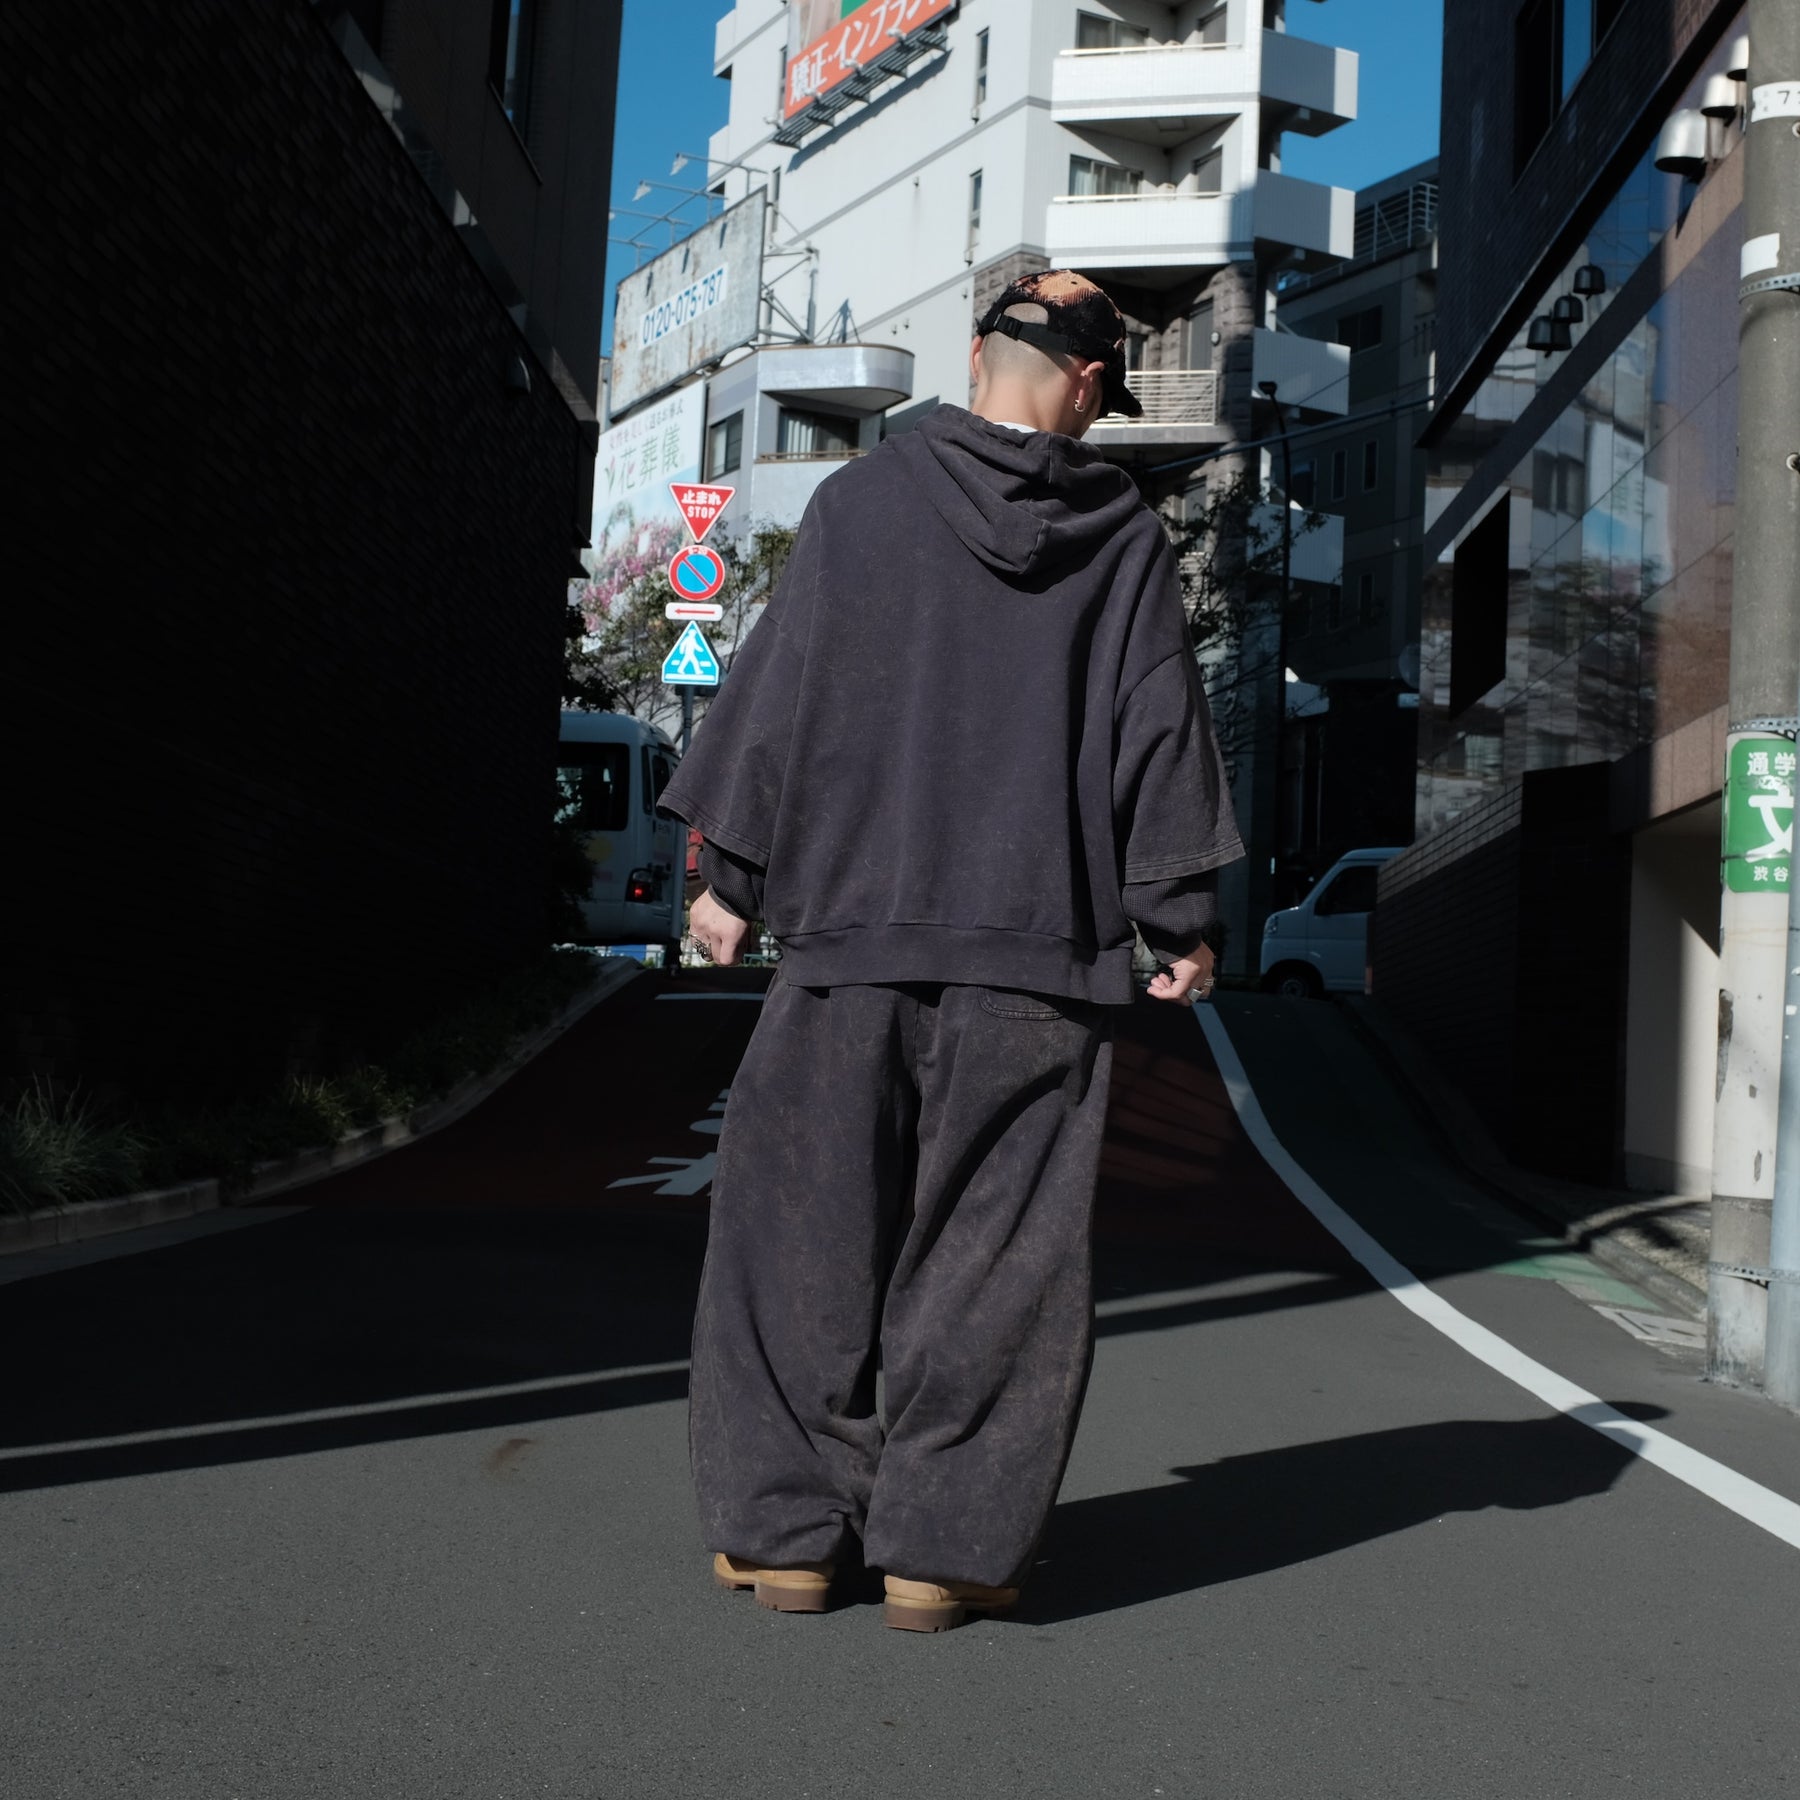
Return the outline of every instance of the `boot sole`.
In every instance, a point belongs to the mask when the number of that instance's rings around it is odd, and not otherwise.
[[[1011,1604],[987,1606],[967,1601],[920,1602],[890,1597],[884,1600],[884,1625],[894,1629],[930,1633],[946,1631],[963,1624],[970,1614],[997,1615],[1011,1610]]]
[[[715,1573],[715,1584],[721,1589],[732,1592],[749,1590],[758,1605],[773,1611],[785,1613],[823,1613],[829,1609],[829,1593],[826,1587],[791,1587],[747,1579],[737,1580]]]

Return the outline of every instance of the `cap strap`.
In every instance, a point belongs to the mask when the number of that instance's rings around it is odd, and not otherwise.
[[[1104,357],[1084,348],[1078,341],[1045,325],[1001,314],[997,316],[991,311],[977,329],[977,334],[983,336],[996,332],[1048,352],[1081,356],[1085,359],[1104,361]]]

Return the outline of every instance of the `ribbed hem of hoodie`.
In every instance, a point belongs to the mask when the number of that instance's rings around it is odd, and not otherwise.
[[[782,977],[797,986],[820,987],[926,982],[985,986],[1058,996],[1097,1004],[1125,1006],[1133,1003],[1132,944],[1095,952],[1056,937],[987,929],[907,924],[778,935],[782,950]]]

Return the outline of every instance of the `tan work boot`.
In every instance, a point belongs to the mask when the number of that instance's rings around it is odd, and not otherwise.
[[[763,1568],[720,1552],[715,1554],[713,1569],[716,1584],[727,1589],[751,1589],[757,1604],[774,1611],[818,1613],[827,1610],[830,1584],[834,1570],[830,1563],[801,1564],[785,1568]]]
[[[946,1631],[962,1623],[969,1612],[992,1613],[1011,1609],[1019,1599],[1018,1587],[991,1587],[969,1582],[930,1583],[886,1575],[884,1623],[892,1628],[926,1632]]]

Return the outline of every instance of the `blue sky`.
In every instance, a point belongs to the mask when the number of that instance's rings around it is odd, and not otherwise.
[[[1437,148],[1443,0],[1292,0],[1289,25],[1297,34],[1353,49],[1361,53],[1359,119],[1319,140],[1290,136],[1284,145],[1289,173],[1352,188],[1364,186],[1434,154]],[[713,26],[726,9],[724,0],[626,0],[612,182],[612,207],[660,211],[681,196],[659,191],[643,203],[631,199],[640,179],[700,187],[701,165],[694,163],[678,177],[669,173],[677,152],[704,152],[710,134],[725,123],[729,88],[712,74]],[[609,245],[605,347],[610,350],[611,298],[618,280],[635,266],[631,249]],[[634,222],[620,218],[610,229],[616,234],[630,230]]]

